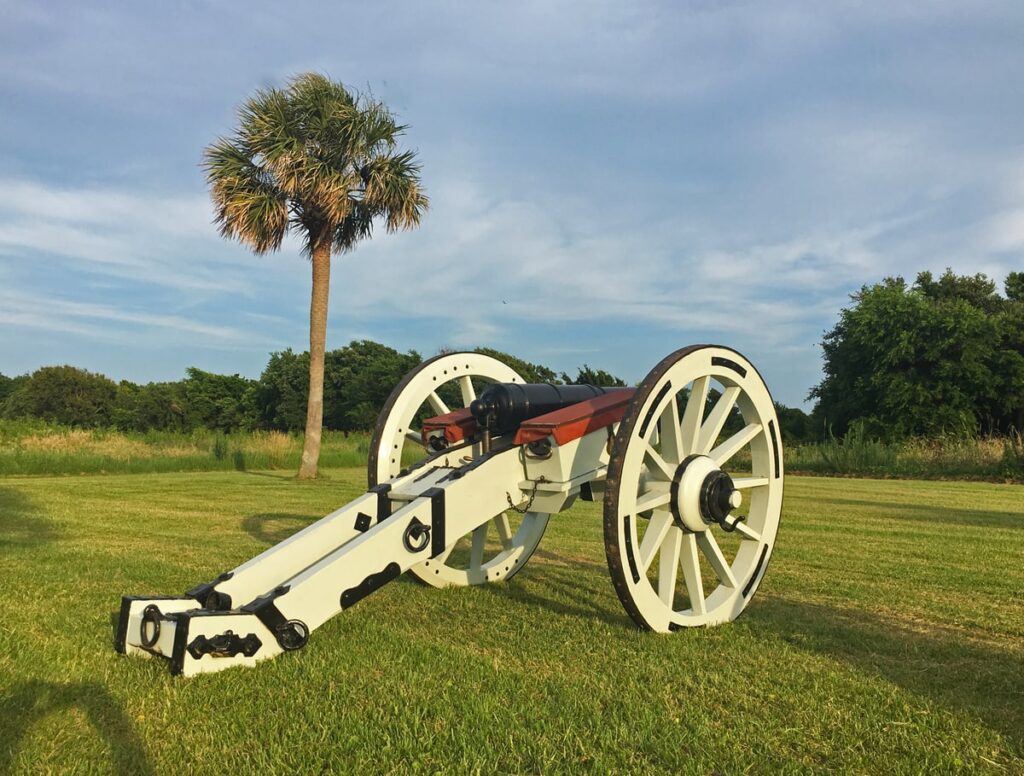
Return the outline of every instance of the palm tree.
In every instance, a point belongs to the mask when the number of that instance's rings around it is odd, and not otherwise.
[[[278,250],[289,230],[299,236],[313,269],[310,314],[310,362],[306,430],[299,479],[316,478],[322,430],[324,363],[331,255],[352,250],[360,240],[371,237],[374,222],[381,218],[388,232],[417,226],[429,203],[420,183],[420,166],[413,151],[399,150],[397,140],[405,129],[381,101],[350,91],[321,74],[307,72],[292,79],[285,88],[260,89],[239,108],[239,125],[231,136],[220,138],[205,149],[203,163],[221,235],[241,241],[259,255]]]

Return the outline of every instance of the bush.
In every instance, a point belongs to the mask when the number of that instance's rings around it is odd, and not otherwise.
[[[36,371],[8,397],[5,403],[5,417],[35,417],[49,422],[79,427],[99,427],[111,424],[117,393],[117,385],[105,376],[67,365],[44,367]]]

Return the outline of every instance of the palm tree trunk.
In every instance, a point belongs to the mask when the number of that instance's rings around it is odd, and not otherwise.
[[[312,286],[310,316],[310,345],[309,386],[305,435],[301,464],[298,479],[315,479],[317,475],[323,420],[323,396],[326,333],[328,306],[331,250],[331,243],[329,239],[317,242],[312,252]]]

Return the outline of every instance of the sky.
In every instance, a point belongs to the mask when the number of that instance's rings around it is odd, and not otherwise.
[[[711,342],[733,346],[757,365],[777,400],[800,407],[821,375],[821,339],[855,290],[891,274],[913,279],[920,270],[983,272],[1000,281],[1024,262],[1024,2],[614,2],[160,3],[0,2],[0,373],[12,375],[63,362],[138,382],[181,379],[187,367],[258,377],[271,351],[308,348],[309,263],[292,240],[277,255],[257,256],[217,235],[200,162],[204,146],[233,129],[237,107],[251,92],[312,69],[384,100],[408,128],[403,143],[418,153],[431,207],[419,230],[374,238],[334,260],[327,347],[367,338],[428,356],[443,348],[493,347],[573,373],[584,362],[637,382],[665,355],[690,343]]]

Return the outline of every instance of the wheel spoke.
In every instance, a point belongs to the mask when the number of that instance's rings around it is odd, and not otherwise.
[[[736,489],[740,490],[761,487],[769,484],[770,480],[765,477],[739,477],[737,478],[733,478],[733,484]]]
[[[721,396],[712,409],[700,430],[699,439],[695,453],[707,453],[718,438],[735,405],[736,400],[741,390],[738,386],[730,386],[724,390]]]
[[[662,544],[673,522],[671,514],[666,511],[656,511],[650,520],[646,531],[640,544],[638,555],[638,559],[641,575],[645,574],[650,567],[655,555]]]
[[[644,512],[652,510],[669,503],[671,496],[667,489],[650,490],[638,498],[636,504],[636,513]]]
[[[434,411],[439,415],[448,414],[450,411],[448,407],[436,392],[437,391],[433,391],[429,394],[428,399]]]
[[[459,381],[463,404],[463,407],[468,408],[473,400],[477,398],[470,376],[466,375],[459,378]]]
[[[497,529],[500,541],[504,550],[509,550],[512,546],[512,535],[508,518],[507,513],[503,512],[493,519],[493,521]]]
[[[701,425],[711,379],[707,376],[702,376],[693,381],[681,424],[681,429],[683,452],[688,455],[694,452],[699,438],[699,432]]]
[[[658,477],[658,479],[671,480],[674,473],[673,469],[660,454],[656,449],[645,443],[645,462],[650,472]]]
[[[696,534],[688,533],[684,537],[681,555],[681,563],[684,575],[684,579],[691,604],[692,611],[696,614],[706,614],[706,602],[704,596],[703,584],[699,562]]]
[[[475,571],[479,570],[483,563],[483,558],[487,535],[488,525],[489,524],[485,523],[473,530],[470,557],[470,570]]]
[[[671,608],[674,606],[675,590],[679,565],[680,547],[682,543],[683,535],[682,530],[675,526],[671,526],[668,535],[662,543],[659,562],[658,585],[658,594],[662,601]]]
[[[409,441],[413,442],[422,447],[423,443],[421,434],[412,430],[405,431],[405,438]]]
[[[737,584],[729,563],[723,554],[714,536],[709,530],[696,535],[697,544],[707,559],[719,580],[728,587],[735,588]]]
[[[761,542],[761,533],[751,527],[745,522],[740,522],[735,525],[735,532],[741,535],[745,539]]]
[[[659,426],[661,442],[661,448],[665,458],[675,464],[681,462],[684,456],[683,443],[676,395],[672,394],[660,418]]]
[[[708,453],[709,457],[713,459],[719,467],[723,467],[728,460],[763,431],[763,427],[758,423],[751,423],[730,437]]]

